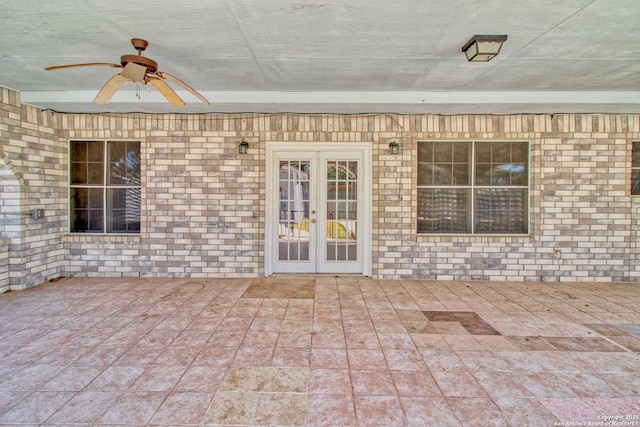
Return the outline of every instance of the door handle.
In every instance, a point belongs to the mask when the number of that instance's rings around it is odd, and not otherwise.
[[[310,223],[311,222],[313,224],[317,223],[316,222],[316,219],[311,219]]]

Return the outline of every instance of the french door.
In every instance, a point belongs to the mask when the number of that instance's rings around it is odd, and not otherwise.
[[[265,273],[357,273],[370,275],[371,241],[371,177],[370,144],[270,144],[267,148],[267,167],[268,181],[267,196]]]

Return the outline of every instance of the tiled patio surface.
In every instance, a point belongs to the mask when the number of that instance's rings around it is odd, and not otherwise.
[[[353,277],[280,277],[265,279],[149,279],[76,278],[0,295],[0,425],[23,425],[318,426],[545,426],[568,425],[640,425],[640,284],[387,281]]]

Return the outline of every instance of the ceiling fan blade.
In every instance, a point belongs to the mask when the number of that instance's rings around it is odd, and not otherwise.
[[[79,64],[72,64],[46,67],[45,70],[48,71],[61,69],[77,67],[92,66],[106,66],[119,68],[123,68],[122,65],[113,63],[81,63]]]
[[[202,102],[207,105],[211,105],[206,98],[200,94],[194,89],[184,82],[178,78],[170,74],[165,72],[157,71],[156,73],[159,77],[164,78],[173,82],[185,88],[195,96]]]
[[[94,99],[94,102],[98,104],[108,104],[116,92],[125,84],[130,81],[126,78],[119,74],[116,74],[110,79],[106,83]]]
[[[185,102],[181,99],[171,87],[158,77],[148,76],[148,80],[167,100],[172,106],[177,107],[181,107],[185,106]]]

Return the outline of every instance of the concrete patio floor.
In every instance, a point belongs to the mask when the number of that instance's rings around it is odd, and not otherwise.
[[[615,425],[640,426],[640,284],[398,281],[350,277],[280,277],[263,279],[73,278],[0,295],[0,425],[29,425],[298,426],[514,426]]]

